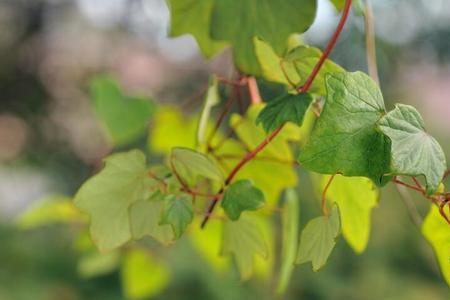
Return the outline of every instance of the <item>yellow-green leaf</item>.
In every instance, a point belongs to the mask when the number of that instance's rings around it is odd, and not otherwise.
[[[422,232],[425,237],[433,248],[437,258],[443,276],[449,286],[450,286],[450,227],[449,225],[440,214],[437,207],[434,204],[431,208],[422,225]]]
[[[344,237],[355,252],[362,253],[365,249],[369,240],[371,224],[371,211],[376,205],[379,197],[379,193],[377,188],[372,181],[364,177],[346,177],[336,174],[333,180],[327,191],[327,198],[333,202],[338,203],[340,216],[342,231]],[[324,176],[321,185],[323,190],[329,181],[330,176]]]
[[[147,251],[143,249],[134,249],[127,252],[124,258],[121,270],[121,280],[124,293],[128,299],[145,299],[150,298],[159,294],[167,287],[170,277],[169,267],[159,261],[155,258]]]

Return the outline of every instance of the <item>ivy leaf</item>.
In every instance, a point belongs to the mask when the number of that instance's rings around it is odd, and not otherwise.
[[[83,184],[77,193],[74,200],[76,206],[83,211],[89,214],[91,219],[90,230],[92,238],[97,247],[102,251],[107,251],[115,248],[125,243],[132,237],[130,225],[129,212],[130,206],[140,200],[147,198],[149,193],[148,188],[152,181],[146,175],[145,155],[140,150],[134,150],[127,152],[114,154],[105,159],[105,167],[96,175],[91,178]]]
[[[379,196],[378,190],[371,180],[364,177],[345,177],[340,175],[336,175],[333,180],[327,191],[327,198],[338,204],[343,236],[355,252],[362,253],[366,247],[369,239],[371,223],[371,212],[378,202]],[[324,176],[321,183],[323,189],[329,181],[330,176]]]
[[[376,130],[376,123],[385,113],[383,97],[376,83],[365,74],[360,72],[352,73],[337,73],[329,74],[326,78],[327,97],[322,113],[311,135],[310,139],[301,152],[299,158],[300,164],[308,170],[324,174],[341,174],[345,176],[361,176],[371,178],[376,184],[383,185],[383,175],[387,172],[389,164],[389,151],[390,147],[387,137]]]
[[[167,0],[171,15],[170,36],[174,37],[189,33],[194,36],[203,54],[208,58],[213,56],[222,50],[226,45],[226,43],[222,41],[217,41],[210,38],[210,25],[212,10],[215,0]]]
[[[141,249],[134,249],[127,252],[124,257],[121,272],[121,281],[124,293],[127,299],[144,299],[151,298],[161,293],[166,288],[169,283],[170,277],[170,271],[168,266],[159,261],[151,255],[147,250]]]
[[[149,120],[154,111],[154,105],[149,99],[141,97],[128,97],[123,95],[119,87],[115,81],[108,77],[96,77],[91,82],[90,87],[94,108],[97,115],[104,126],[106,132],[111,141],[115,145],[123,145],[131,142],[138,138],[145,133]]]
[[[262,233],[259,229],[259,226],[255,219],[247,215],[244,215],[236,221],[228,221],[224,223],[222,245],[222,255],[233,255],[242,279],[247,279],[252,275],[255,255],[259,255],[264,258],[267,258],[269,250]]]
[[[292,122],[297,125],[302,125],[305,113],[313,99],[311,95],[307,93],[294,94],[285,94],[268,103],[260,113],[256,120],[256,124],[262,123],[264,130],[268,133],[275,130],[287,122]]]
[[[260,208],[264,205],[265,200],[262,191],[255,187],[251,180],[239,180],[230,185],[226,190],[223,197],[221,204],[225,212],[232,221],[238,220],[242,212],[246,210],[256,210]]]
[[[339,213],[337,206],[334,205],[328,217],[324,216],[318,217],[308,222],[308,223],[301,233],[300,244],[296,263],[301,264],[310,261],[312,262],[312,267],[314,271],[318,271],[321,267],[325,265],[335,245],[335,238],[338,236],[340,228]]]
[[[170,195],[165,198],[164,202],[164,208],[161,216],[160,225],[168,224],[172,227],[175,238],[179,239],[187,227],[192,221],[194,216],[194,213],[191,199],[188,197],[183,195],[178,197],[173,195]]]
[[[233,47],[233,53],[235,62],[239,69],[244,72],[249,74],[260,75],[260,69],[255,55],[255,51],[253,43],[253,38],[257,36],[268,42],[275,50],[279,55],[283,54],[286,49],[287,41],[290,35],[294,33],[302,33],[307,30],[312,23],[315,17],[316,9],[317,4],[315,0],[281,0],[277,1],[269,0],[261,0],[256,2],[252,0],[243,0],[239,1],[229,0],[224,0],[215,2],[211,19],[211,32],[213,39],[229,41]]]
[[[290,87],[293,83],[296,86],[301,86],[307,79],[322,55],[322,53],[318,48],[302,45],[293,48],[282,57],[278,56],[271,46],[261,39],[255,38],[254,43],[257,57],[262,69],[262,74],[267,80],[283,84]],[[320,70],[313,83],[309,91],[314,94],[325,95],[325,74],[332,73],[344,72],[344,69],[330,60],[327,59]]]
[[[392,144],[391,151],[391,172],[395,174],[402,175],[417,176],[421,175],[425,176],[427,194],[431,194],[436,191],[441,181],[446,169],[446,162],[444,153],[438,142],[426,132],[423,120],[420,114],[414,107],[407,105],[397,104],[394,110],[391,111],[379,121],[379,127],[384,134],[388,136]]]
[[[281,261],[280,276],[277,288],[277,293],[281,294],[285,292],[293,270],[293,266],[296,258],[296,253],[298,245],[297,240],[298,240],[299,212],[300,209],[298,196],[294,189],[286,189],[285,202],[282,209],[282,244]]]
[[[171,163],[174,171],[187,185],[191,186],[195,186],[199,178],[206,178],[222,183],[224,180],[223,174],[213,161],[203,154],[194,150],[186,148],[173,148],[171,154]]]
[[[149,200],[147,199],[138,201],[131,206],[130,210],[131,228],[132,234],[134,239],[140,239],[147,235],[152,237],[164,245],[168,244],[174,240],[174,234],[170,225],[161,225],[159,224],[163,210],[164,204],[163,200]],[[160,193],[156,193],[162,198],[164,196]]]
[[[211,110],[213,107],[220,103],[220,98],[218,88],[218,80],[216,76],[210,77],[209,85],[204,102],[204,104],[200,116],[198,124],[197,135],[197,140],[200,145],[205,143],[206,134],[208,126],[208,121],[210,116]]]
[[[433,204],[422,225],[422,232],[425,237],[433,248],[441,269],[441,271],[448,285],[450,286],[450,233],[449,226],[444,219],[440,214],[438,208]]]

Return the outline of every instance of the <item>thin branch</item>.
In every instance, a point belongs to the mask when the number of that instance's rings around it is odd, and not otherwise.
[[[416,186],[411,185],[399,180],[397,177],[394,177],[391,181],[394,183],[398,184],[417,191],[423,194],[424,192],[424,190]]]
[[[335,31],[323,53],[304,85],[298,89],[301,92],[307,92],[311,86],[313,82],[320,70],[336,43],[338,38],[342,31],[346,22],[351,6],[352,0],[346,0],[344,8],[339,22]],[[225,182],[225,186],[229,184],[242,167],[249,161],[254,157],[268,145],[281,131],[283,129],[283,125],[274,131],[251,152],[246,155],[234,168],[230,173]],[[214,199],[216,200],[212,200],[207,210],[207,213],[211,213],[219,200]],[[208,216],[206,216],[201,224],[202,229],[205,226],[208,220]],[[218,192],[222,193],[223,191]]]
[[[409,216],[411,220],[416,226],[419,230],[421,229],[421,225],[423,221],[421,216],[417,210],[413,200],[406,187],[402,185],[395,185],[398,192],[399,192],[401,200],[402,200],[408,211]]]
[[[368,72],[371,78],[379,84],[379,80],[377,64],[376,51],[375,39],[374,24],[373,12],[370,0],[365,0],[365,33],[366,49],[366,53],[368,68]]]
[[[328,216],[329,214],[328,208],[326,204],[326,194],[332,182],[335,177],[336,174],[333,174],[330,178],[325,187],[322,193],[321,207],[322,211],[325,216]]]
[[[262,101],[257,84],[255,77],[248,77],[247,79],[247,83],[249,91],[250,99],[252,104],[258,104],[262,102]]]

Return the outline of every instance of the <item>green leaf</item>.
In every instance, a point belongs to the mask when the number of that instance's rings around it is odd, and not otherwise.
[[[434,204],[431,208],[422,225],[422,232],[425,237],[433,248],[441,269],[441,271],[448,285],[450,286],[450,235],[449,224],[445,220],[440,214],[438,209]]]
[[[253,38],[257,36],[268,42],[275,50],[275,52],[281,55],[286,51],[287,40],[292,33],[302,33],[307,30],[314,20],[317,5],[315,0],[281,0],[277,1],[269,0],[262,0],[258,1],[250,0],[243,0],[239,1],[231,0],[224,0],[215,2],[211,19],[211,32],[213,39],[229,41],[233,47],[233,53],[235,62],[239,69],[244,72],[249,74],[260,75],[260,68],[255,55],[255,51],[253,43]]]
[[[189,186],[195,186],[198,180],[202,178],[206,178],[222,183],[224,180],[223,174],[213,161],[203,154],[191,149],[185,148],[173,148],[171,154],[171,163],[174,173],[178,175],[183,182]]]
[[[202,110],[200,115],[198,127],[197,132],[197,140],[200,145],[204,144],[206,141],[206,136],[208,125],[208,121],[210,117],[211,109],[215,106],[220,103],[220,98],[218,90],[218,80],[216,76],[212,76],[209,82],[209,86],[205,98]]]
[[[183,233],[187,227],[192,221],[194,216],[194,213],[191,199],[186,196],[178,196],[170,195],[165,198],[164,202],[164,208],[161,216],[160,225],[168,224],[172,227],[175,238],[180,238]]]
[[[120,254],[116,251],[107,253],[103,253],[93,252],[83,256],[78,260],[77,266],[77,270],[80,276],[87,279],[111,273],[118,267],[120,259]]]
[[[299,212],[300,209],[298,196],[294,189],[287,189],[285,197],[285,202],[282,209],[282,244],[281,261],[280,276],[277,287],[277,293],[282,294],[286,291],[293,269],[298,245],[297,240],[298,240]]]
[[[238,220],[242,212],[246,210],[256,210],[262,207],[265,203],[264,196],[261,190],[260,190],[254,186],[252,180],[239,180],[228,186],[223,196],[221,204],[224,210],[228,216],[231,220]]]
[[[130,225],[129,212],[130,206],[140,200],[147,198],[149,193],[148,187],[152,181],[146,175],[145,155],[140,150],[134,150],[127,152],[114,154],[105,159],[105,167],[96,175],[91,178],[81,186],[74,199],[75,205],[83,211],[89,214],[91,221],[90,230],[93,241],[101,251],[105,251],[113,249],[125,243],[132,237]]]
[[[154,111],[154,106],[150,99],[139,97],[128,97],[123,95],[119,87],[115,81],[108,77],[96,77],[91,82],[90,88],[95,112],[104,126],[106,132],[111,141],[115,145],[123,145],[131,142],[143,135],[147,128],[148,122]]]
[[[150,236],[165,245],[170,244],[174,239],[174,234],[170,225],[161,225],[159,224],[163,210],[164,202],[160,200],[140,200],[132,205],[130,209],[131,228],[132,234],[134,239],[140,239],[146,236]],[[162,197],[164,195],[158,194]]]
[[[376,83],[365,74],[360,72],[340,73],[329,74],[326,78],[327,97],[323,110],[311,135],[310,139],[301,152],[299,158],[300,164],[308,170],[324,174],[335,174],[339,173],[346,176],[362,176],[371,178],[376,184],[381,185],[383,176],[387,172],[389,164],[389,151],[390,147],[388,139],[381,133],[376,130],[376,123],[385,113],[383,97]]]
[[[418,111],[412,106],[397,104],[394,110],[391,111],[379,121],[379,127],[384,134],[388,136],[392,144],[391,151],[391,172],[397,175],[402,175],[417,176],[421,175],[425,176],[427,194],[431,194],[436,191],[441,181],[446,169],[446,164],[445,155],[441,147],[437,141],[425,131],[424,121]]]
[[[334,205],[329,216],[324,216],[318,217],[308,222],[308,223],[301,233],[300,244],[296,263],[301,264],[310,261],[312,262],[312,267],[314,271],[318,271],[321,267],[325,265],[335,245],[335,238],[338,236],[340,228],[339,213],[337,206]]]
[[[223,49],[226,45],[226,42],[220,41],[212,40],[210,36],[210,25],[212,10],[215,0],[167,0],[171,15],[170,36],[174,37],[189,33],[194,36],[203,54],[208,58],[213,56]]]
[[[242,279],[249,279],[253,272],[254,258],[255,255],[259,255],[264,258],[267,258],[269,250],[267,244],[256,220],[248,215],[244,215],[237,221],[228,221],[224,223],[222,245],[222,255],[230,255],[234,256],[236,264],[240,273]]]
[[[326,194],[328,199],[338,204],[343,236],[355,252],[362,253],[365,249],[369,240],[371,224],[371,211],[377,204],[379,197],[379,192],[370,179],[363,177],[345,177],[340,175],[336,175],[328,189]],[[330,176],[324,176],[321,183],[322,191],[329,181]]]
[[[150,255],[149,251],[142,249],[134,249],[126,253],[121,270],[121,280],[124,293],[127,299],[146,299],[151,298],[161,293],[169,284],[170,274],[168,266],[160,262]]]
[[[282,84],[291,87],[291,85],[300,86],[304,84],[322,55],[322,53],[318,48],[302,45],[296,47],[292,49],[282,57],[278,56],[271,46],[261,39],[255,38],[254,41],[256,52],[262,70],[262,74],[267,80]],[[309,90],[312,94],[325,95],[325,75],[331,73],[344,72],[344,69],[330,60],[327,59],[320,70]]]
[[[85,221],[85,217],[80,212],[74,205],[70,198],[63,196],[55,196],[57,195],[47,197],[34,203],[23,213],[19,216],[16,222],[19,227],[26,230],[50,224],[65,223],[76,223]]]
[[[307,93],[294,94],[285,94],[268,103],[260,113],[256,120],[256,124],[262,123],[265,131],[270,132],[275,130],[287,122],[291,122],[301,127],[305,113],[313,99],[311,95]]]

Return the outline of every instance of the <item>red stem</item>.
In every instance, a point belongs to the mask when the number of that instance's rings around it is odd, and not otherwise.
[[[321,67],[328,57],[344,27],[351,7],[352,0],[346,0],[342,15],[338,25],[334,33],[317,64],[316,65],[304,85],[298,89],[300,93],[301,92],[307,92],[319,72]],[[247,154],[234,168],[230,173],[225,181],[225,185],[228,185],[243,166],[254,157],[268,145],[282,130],[283,126],[281,126],[271,133],[267,139],[262,142],[252,151]],[[208,220],[208,216],[214,209],[218,201],[216,198],[210,204],[208,208],[207,213],[201,225],[202,229],[205,226]],[[250,79],[249,77],[249,88],[250,86]],[[218,192],[222,193],[223,191]]]
[[[250,99],[252,104],[258,104],[262,102],[261,98],[257,84],[255,77],[248,77],[247,81],[250,97]]]
[[[406,183],[399,180],[395,177],[391,181],[395,183],[406,187],[412,189],[421,193],[424,193],[424,190],[423,189],[416,186],[411,185]]]

